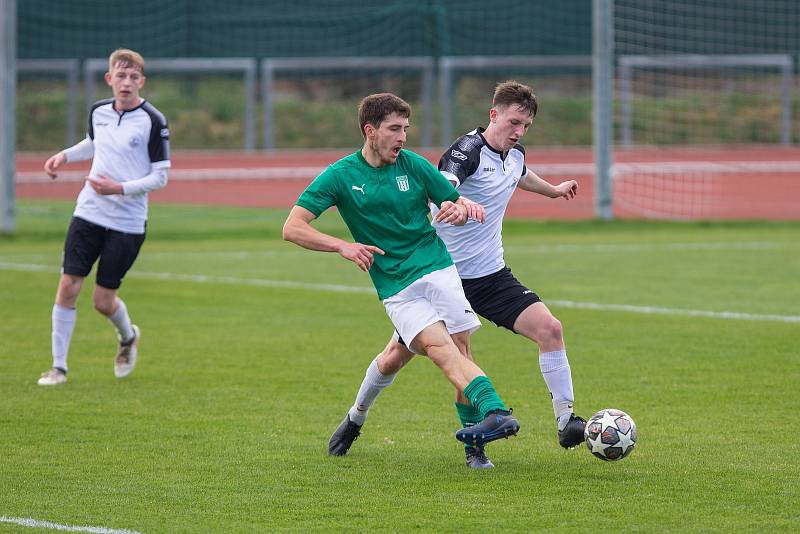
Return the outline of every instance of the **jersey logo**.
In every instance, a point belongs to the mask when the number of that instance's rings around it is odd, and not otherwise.
[[[492,173],[495,172],[496,169],[491,167],[485,167],[483,170],[483,172],[488,172]]]
[[[402,175],[400,176],[396,176],[396,179],[399,190],[404,192],[409,190],[409,182],[407,176],[408,175]]]
[[[352,186],[352,190],[360,191],[363,194],[361,195],[365,195],[364,188],[366,184],[364,182],[361,187],[354,185]]]
[[[451,149],[451,156],[452,156],[462,161],[466,160],[467,158],[468,157],[459,151],[453,149],[452,151]]]
[[[168,128],[164,128],[160,130],[160,136],[165,139],[168,139],[169,137],[169,132]]]
[[[140,145],[140,140],[138,137],[134,136],[129,139],[129,145],[134,148]]]

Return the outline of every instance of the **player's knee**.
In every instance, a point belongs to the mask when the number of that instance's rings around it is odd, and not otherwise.
[[[553,316],[550,316],[541,322],[536,329],[536,339],[537,343],[542,346],[550,346],[561,343],[563,339],[563,330],[561,322]]]
[[[557,319],[555,317],[551,316],[548,320],[545,326],[545,336],[549,341],[554,342],[560,342],[563,338],[563,330],[561,322]]]
[[[106,303],[98,301],[93,301],[94,309],[100,313],[107,316],[112,314],[113,312],[110,307]]]
[[[425,344],[423,347],[425,354],[438,365],[454,358],[461,358],[462,356],[458,349],[452,341],[433,341]]]
[[[393,343],[385,348],[378,357],[378,371],[385,375],[397,373],[413,356],[413,353],[411,353],[398,343]]]
[[[95,295],[93,297],[93,305],[96,311],[104,315],[109,316],[113,314],[114,310],[114,299],[103,298],[103,296]]]
[[[63,305],[72,305],[74,308],[74,304],[78,297],[82,286],[82,279],[80,278],[69,276],[63,276],[61,277],[57,291],[56,300]]]

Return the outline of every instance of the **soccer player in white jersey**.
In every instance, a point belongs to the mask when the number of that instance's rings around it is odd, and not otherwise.
[[[500,326],[527,337],[538,345],[540,370],[550,392],[557,423],[559,444],[566,448],[573,448],[583,441],[584,420],[573,413],[573,390],[570,368],[565,349],[562,326],[536,294],[520,283],[504,262],[501,230],[506,208],[516,188],[554,198],[572,199],[577,192],[577,183],[574,179],[553,186],[526,168],[524,149],[519,143],[530,127],[538,109],[538,102],[530,87],[513,81],[500,83],[496,88],[487,128],[479,128],[459,138],[442,156],[438,168],[458,189],[459,193],[485,207],[486,215],[484,225],[469,221],[461,227],[436,222],[437,207],[432,206],[433,224],[454,260],[468,300],[477,313]],[[391,377],[408,362],[412,355],[396,333],[376,359],[378,372]],[[362,426],[370,406],[381,389],[369,369],[350,413],[350,419]],[[475,468],[493,468],[483,448],[465,445],[467,466]],[[479,421],[474,409],[464,397],[457,392],[456,409],[463,426],[468,427]],[[345,454],[352,443],[336,429],[328,448],[331,454]],[[464,356],[473,358],[467,345]]]
[[[116,329],[119,343],[114,363],[114,374],[119,378],[129,375],[135,367],[141,334],[139,328],[132,323],[125,304],[117,294],[123,278],[134,262],[144,241],[148,202],[147,193],[166,186],[169,166],[169,134],[166,119],[154,106],[142,98],[139,93],[145,82],[144,61],[141,55],[129,49],[118,49],[111,54],[105,80],[112,90],[113,98],[96,102],[89,113],[88,136],[74,146],[59,152],[46,161],[44,168],[51,178],[56,178],[58,169],[67,163],[92,159],[92,165],[83,188],[79,195],[65,241],[61,275],[52,312],[52,367],[38,378],[38,385],[58,385],[67,382],[67,356],[76,320],[76,303],[85,278],[99,259],[92,299],[95,309],[109,319]]]

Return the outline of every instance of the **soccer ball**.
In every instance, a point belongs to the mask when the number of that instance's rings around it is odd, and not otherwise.
[[[594,414],[587,422],[584,433],[586,445],[590,452],[599,459],[606,461],[614,461],[623,459],[633,451],[637,440],[636,424],[631,417],[623,411],[615,409],[604,409]]]

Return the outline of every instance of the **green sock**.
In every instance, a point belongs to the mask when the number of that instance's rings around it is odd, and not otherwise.
[[[464,390],[464,395],[470,402],[474,409],[478,411],[482,420],[487,416],[488,412],[496,410],[506,410],[506,407],[494,388],[488,377],[484,376],[477,376]]]
[[[473,426],[481,422],[482,418],[480,413],[473,405],[456,402],[455,405],[462,427],[468,427]],[[473,446],[471,444],[464,443],[464,447],[468,448]]]
[[[472,426],[481,422],[483,418],[482,418],[480,413],[472,404],[463,404],[456,402],[455,405],[460,421],[463,427],[467,427]]]

